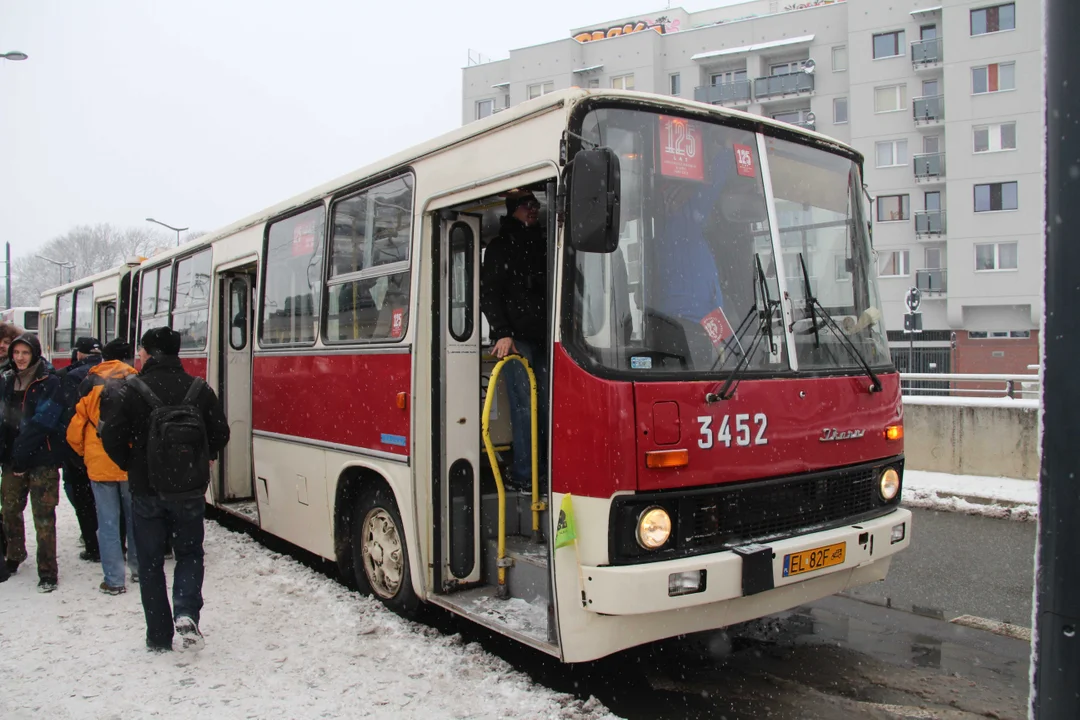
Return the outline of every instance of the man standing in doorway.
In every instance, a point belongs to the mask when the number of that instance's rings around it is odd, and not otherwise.
[[[486,248],[481,275],[481,309],[489,321],[491,340],[495,341],[494,353],[499,359],[514,353],[522,355],[533,369],[537,384],[537,413],[540,435],[538,444],[540,475],[546,475],[545,457],[547,414],[547,242],[545,233],[539,224],[540,204],[531,191],[517,191],[506,196],[507,215],[502,219],[500,235]],[[532,459],[530,387],[527,374],[519,363],[511,362],[504,369],[509,397],[513,440],[513,461],[508,485],[520,490],[531,489]],[[545,487],[541,477],[541,491]]]
[[[153,651],[171,651],[174,634],[180,637],[181,649],[200,650],[204,642],[198,626],[203,600],[204,557],[203,548],[205,500],[203,496],[209,477],[209,465],[229,441],[229,428],[217,396],[203,380],[184,373],[179,357],[181,335],[168,327],[149,329],[142,337],[139,350],[141,372],[116,385],[104,388],[101,401],[101,439],[104,450],[117,466],[128,473],[140,580],[140,590],[147,630],[146,645]],[[174,572],[172,609],[168,600],[164,566],[166,539],[171,535],[176,562]],[[188,479],[201,486],[174,494],[164,486],[179,487]],[[185,457],[189,460],[163,468],[161,457]],[[175,418],[186,409],[194,412],[181,423]],[[197,440],[192,440],[192,420],[199,427]]]

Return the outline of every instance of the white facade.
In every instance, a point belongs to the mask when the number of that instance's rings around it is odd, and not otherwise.
[[[466,123],[544,92],[567,87],[616,87],[692,98],[804,124],[851,145],[865,155],[865,179],[875,203],[874,244],[878,254],[886,328],[901,331],[907,288],[921,286],[924,330],[1036,333],[1042,312],[1044,193],[1042,4],[1037,0],[899,0],[824,0],[796,3],[759,0],[695,13],[674,9],[573,30],[563,39],[510,52],[510,58],[463,69],[463,119]],[[807,59],[815,61],[812,76],[802,70]]]

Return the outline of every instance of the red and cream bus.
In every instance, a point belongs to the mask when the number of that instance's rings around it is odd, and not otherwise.
[[[117,337],[129,337],[132,331],[130,324],[132,320],[130,303],[134,268],[138,268],[139,260],[132,260],[121,266],[47,291],[42,295],[39,316],[39,335],[44,355],[58,370],[70,364],[75,341],[78,337],[89,336],[98,338],[103,344]]]
[[[343,177],[141,264],[130,281],[133,334],[167,323],[183,334],[183,360],[223,397],[233,434],[207,500],[302,548],[337,562],[345,577],[406,615],[423,603],[439,605],[569,662],[589,660],[656,639],[737,624],[885,577],[893,555],[909,544],[911,516],[899,503],[904,460],[901,391],[883,328],[861,173],[862,156],[831,139],[768,119],[692,102],[640,93],[572,89],[539,97]],[[547,458],[536,498],[503,490],[501,478],[513,451],[505,394],[479,306],[483,250],[497,239],[507,194],[525,189],[540,199],[547,245],[548,391]],[[556,549],[556,528],[571,519],[577,540]],[[42,306],[67,313],[63,294]]]
[[[38,307],[13,307],[0,312],[0,320],[5,322],[14,324],[23,329],[29,333],[37,334],[39,329],[39,321],[40,319]]]

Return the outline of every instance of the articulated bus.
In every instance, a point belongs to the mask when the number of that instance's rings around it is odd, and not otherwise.
[[[129,324],[132,319],[130,306],[133,272],[140,260],[133,259],[121,266],[47,291],[42,295],[39,316],[39,335],[44,355],[58,370],[71,364],[71,357],[77,337],[89,336],[96,337],[104,344],[117,337],[129,338],[133,331]]]
[[[829,138],[764,118],[679,99],[632,92],[570,89],[534,99],[312,190],[238,223],[116,273],[109,283],[128,293],[129,318],[113,324],[136,338],[149,327],[169,324],[183,335],[182,361],[223,397],[233,434],[207,495],[209,503],[337,564],[346,579],[405,615],[426,603],[441,606],[568,662],[586,661],[658,639],[742,623],[885,577],[893,555],[910,544],[911,514],[899,505],[904,461],[901,391],[882,325],[859,154]],[[507,195],[525,190],[539,199],[547,262],[548,337],[542,419],[532,494],[508,490],[502,481],[514,451],[502,370],[515,359],[495,360],[480,303],[484,250],[498,240]],[[57,359],[82,330],[105,327],[88,309],[109,301],[89,279],[45,295]]]

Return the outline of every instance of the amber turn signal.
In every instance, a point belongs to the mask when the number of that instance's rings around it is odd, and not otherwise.
[[[406,409],[407,405],[407,399],[408,395],[404,392],[399,392],[396,397],[396,404],[397,408],[402,410]]]
[[[897,441],[903,439],[904,435],[904,430],[902,425],[892,425],[885,428],[884,434],[887,441]]]
[[[672,450],[654,451],[646,452],[646,467],[655,469],[668,468],[684,467],[688,465],[688,450],[684,449]]]

